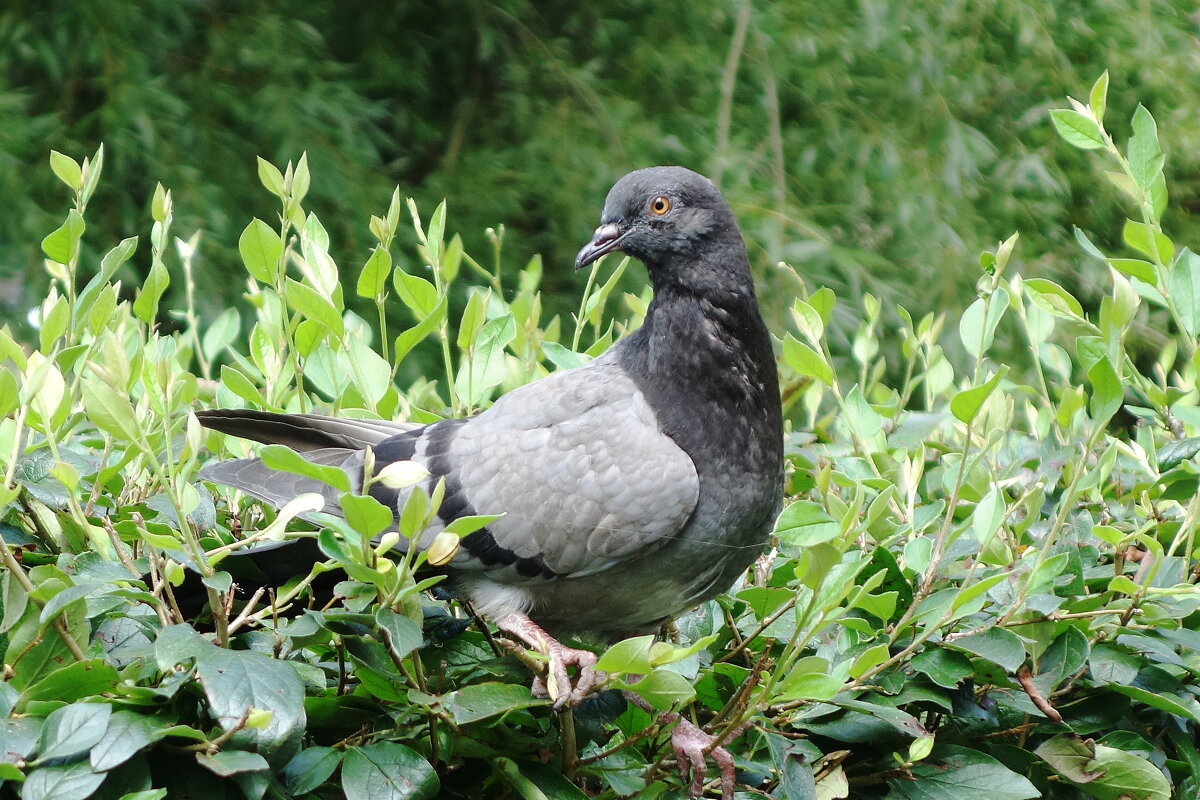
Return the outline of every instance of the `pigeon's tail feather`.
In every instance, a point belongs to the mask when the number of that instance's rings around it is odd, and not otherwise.
[[[200,410],[195,414],[202,425],[226,434],[267,444],[282,444],[302,453],[321,448],[339,448],[362,449],[376,444],[391,436],[421,427],[414,423],[338,418],[309,414],[284,414],[243,409]]]
[[[259,458],[246,458],[206,464],[200,471],[200,477],[205,480],[235,488],[276,507],[282,507],[302,493],[317,493],[325,499],[324,513],[344,517],[338,502],[339,491],[326,483],[312,478],[269,468]],[[303,455],[304,459],[317,465],[337,467],[347,474],[352,491],[359,491],[362,483],[363,461],[364,451],[339,447],[327,447],[307,451]]]

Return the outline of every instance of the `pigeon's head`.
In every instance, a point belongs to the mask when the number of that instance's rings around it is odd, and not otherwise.
[[[678,265],[697,263],[697,253],[715,253],[732,247],[744,262],[744,245],[731,211],[715,185],[702,175],[681,167],[668,166],[649,168],[631,172],[619,180],[609,192],[598,227],[592,240],[580,250],[576,260],[576,268],[582,268],[610,252],[621,251],[644,262],[652,273],[672,272]]]

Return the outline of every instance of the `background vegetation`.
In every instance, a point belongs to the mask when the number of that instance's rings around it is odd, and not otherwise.
[[[782,259],[854,302],[867,292],[919,314],[969,300],[977,249],[1019,228],[1040,271],[1077,287],[1085,304],[1099,301],[1070,237],[1071,225],[1111,232],[1120,216],[1099,171],[1058,142],[1044,126],[1045,112],[1107,68],[1113,76],[1113,104],[1155,108],[1169,153],[1174,199],[1167,230],[1192,241],[1200,185],[1199,126],[1200,64],[1194,6],[1175,0],[1120,0],[1067,4],[1012,0],[977,3],[762,3],[703,0],[686,5],[628,1],[605,9],[569,2],[402,2],[383,11],[369,3],[12,0],[0,10],[0,186],[11,187],[0,223],[0,271],[11,276],[5,303],[18,315],[43,296],[45,279],[27,233],[52,229],[58,210],[56,190],[42,167],[47,149],[80,154],[107,146],[107,172],[88,224],[109,241],[144,226],[156,181],[174,191],[181,235],[203,230],[196,261],[199,313],[205,318],[229,306],[242,288],[235,248],[244,219],[269,213],[247,173],[258,155],[280,164],[306,153],[318,180],[308,203],[331,225],[336,257],[355,262],[373,243],[361,215],[386,203],[396,185],[426,207],[447,198],[469,253],[490,253],[485,228],[505,225],[513,259],[540,252],[548,265],[545,287],[550,308],[568,310],[578,292],[565,266],[595,224],[597,200],[624,171],[656,163],[682,163],[718,178],[749,236],[772,318],[781,324],[795,286],[768,267]],[[145,275],[150,262],[140,254],[122,269],[122,276]],[[844,319],[831,331],[835,352],[845,352],[848,336]]]
[[[410,46],[426,11],[313,20],[274,5],[246,16],[217,4],[129,8],[119,3],[5,8],[7,79],[33,87],[31,65],[77,64],[43,86],[4,95],[25,110],[3,141],[35,149],[13,204],[10,266],[47,288],[18,302],[19,321],[0,327],[0,649],[0,798],[274,797],[681,797],[687,790],[666,742],[670,722],[604,696],[562,716],[529,694],[530,672],[455,606],[429,597],[418,557],[391,562],[373,540],[391,518],[368,498],[344,495],[347,522],[314,527],[198,481],[198,466],[246,447],[200,429],[188,411],[205,404],[430,419],[471,412],[507,389],[591,357],[639,321],[647,300],[640,268],[606,264],[560,299],[552,278],[589,231],[609,180],[644,161],[682,161],[721,175],[753,246],[771,308],[790,423],[788,501],[771,550],[746,584],[683,618],[667,643],[630,639],[603,652],[602,667],[655,708],[685,713],[729,744],[743,798],[1194,798],[1200,790],[1200,542],[1198,345],[1200,260],[1191,250],[1192,156],[1182,145],[1194,131],[1192,21],[1167,4],[1047,10],[1013,3],[916,11],[864,4],[791,18],[774,8],[701,8],[695,29],[656,5],[600,20],[569,9],[477,6],[438,21],[438,45],[460,35],[468,46]],[[192,84],[240,98],[253,84],[261,102],[212,112],[213,127],[189,126],[170,86],[199,62]],[[380,134],[401,121],[365,102],[392,75],[413,83],[407,138]],[[258,592],[246,545],[294,540],[274,561],[287,574]],[[113,97],[137,108],[162,92],[127,128],[98,123]],[[64,90],[81,111],[69,124],[35,107]],[[108,143],[73,141],[44,161],[46,143],[96,124]],[[416,495],[397,535],[419,530],[437,499]],[[386,175],[424,166],[411,202]],[[142,67],[114,94],[93,88],[131,62]],[[173,189],[146,176],[192,169]],[[458,58],[481,76],[451,86]],[[244,62],[259,65],[258,84],[232,77]],[[431,74],[397,69],[404,59],[429,59]],[[502,220],[512,226],[502,242],[479,231]],[[370,79],[352,79],[358,59],[380,66]],[[1050,94],[1048,74],[1078,78]],[[173,153],[143,173],[137,158]],[[290,141],[298,152],[253,161]]]

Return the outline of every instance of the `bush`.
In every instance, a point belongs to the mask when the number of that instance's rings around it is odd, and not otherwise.
[[[479,409],[502,391],[588,359],[640,320],[648,296],[616,290],[625,262],[604,279],[593,269],[577,313],[568,318],[542,313],[539,259],[513,274],[471,258],[447,231],[444,203],[425,219],[398,195],[368,226],[377,244],[351,283],[341,283],[324,225],[303,207],[310,180],[305,158],[281,170],[260,161],[259,179],[280,203],[276,224],[253,220],[240,235],[245,304],[201,322],[193,300],[194,240],[172,239],[172,193],[154,192],[150,277],[129,296],[111,279],[140,243],[122,240],[96,266],[80,263],[86,216],[103,166],[102,151],[81,163],[54,152],[50,166],[75,196],[64,223],[41,242],[54,285],[36,315],[38,348],[27,352],[0,330],[0,500],[3,504],[3,793],[24,798],[297,797],[678,797],[686,785],[670,762],[664,721],[605,695],[561,715],[530,694],[528,669],[456,608],[430,598],[417,554],[393,563],[373,540],[389,523],[369,498],[345,495],[346,521],[318,529],[297,520],[303,501],[277,512],[197,481],[204,459],[242,453],[246,445],[200,429],[190,409],[211,404],[429,420]],[[1154,119],[1139,106],[1124,151],[1104,129],[1107,75],[1083,103],[1053,113],[1064,140],[1108,159],[1113,184],[1135,211],[1121,233],[1127,250],[1107,254],[1076,231],[1096,270],[1107,267],[1108,289],[1092,316],[1058,283],[1017,272],[1016,235],[981,256],[977,298],[957,319],[896,311],[904,347],[897,353],[880,348],[879,329],[894,318],[867,294],[852,345],[853,371],[834,364],[823,334],[839,299],[828,289],[800,290],[780,346],[792,470],[774,545],[744,585],[679,620],[666,642],[630,638],[605,651],[599,666],[657,709],[681,709],[729,741],[747,795],[798,798],[1193,798],[1200,789],[1200,642],[1197,343],[1200,317],[1200,259],[1162,233],[1167,194]],[[314,554],[292,578],[249,594],[236,552],[277,539]],[[396,388],[397,364],[427,337],[443,370]],[[409,219],[424,270],[394,269],[391,247]],[[1000,326],[1027,342],[1028,361],[1002,364],[991,353]],[[405,509],[398,536],[419,531],[438,501],[418,493]],[[479,276],[461,315],[448,313],[447,294],[469,272]],[[1126,347],[1135,325],[1158,332],[1163,346],[1150,355]],[[187,305],[174,313],[158,306],[170,280],[182,285]],[[397,335],[383,309],[394,295],[412,319]],[[371,323],[345,310],[352,292],[378,311]],[[972,359],[958,372],[942,350],[954,338]],[[286,453],[268,449],[263,456],[291,470]]]

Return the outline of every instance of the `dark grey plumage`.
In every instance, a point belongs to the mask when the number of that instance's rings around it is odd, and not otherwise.
[[[579,254],[577,267],[618,249],[646,263],[655,293],[643,326],[591,363],[513,390],[477,416],[425,426],[231,410],[197,412],[203,425],[241,437],[293,447],[314,460],[343,467],[361,487],[364,448],[374,448],[376,467],[401,459],[419,462],[448,485],[440,524],[466,514],[505,514],[488,528],[466,537],[448,568],[457,590],[492,618],[530,620],[552,631],[590,631],[608,635],[647,630],[728,588],[763,549],[779,507],[783,485],[781,411],[771,341],[758,310],[744,245],[731,211],[710,180],[680,167],[659,167],[629,173],[610,190],[596,236]],[[203,475],[279,505],[303,491],[322,491],[320,484],[271,471],[255,458],[210,465]],[[403,504],[403,493],[373,485],[374,496],[395,508]],[[428,546],[440,527],[436,525],[417,545]]]

